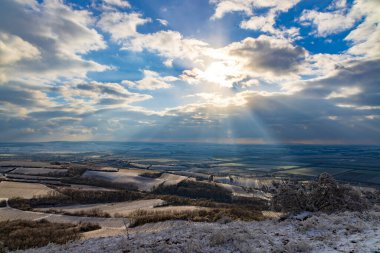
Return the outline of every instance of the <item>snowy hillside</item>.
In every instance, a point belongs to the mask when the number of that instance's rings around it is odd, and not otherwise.
[[[213,252],[217,253],[222,252],[380,252],[380,210],[372,210],[364,213],[346,212],[338,214],[314,214],[310,216],[289,218],[283,221],[272,220],[256,222],[204,223],[197,223],[182,221],[171,221],[153,224],[149,224],[129,230],[128,234],[112,237],[96,238],[80,241],[65,245],[49,245],[43,248],[25,251],[38,253],[57,252]]]

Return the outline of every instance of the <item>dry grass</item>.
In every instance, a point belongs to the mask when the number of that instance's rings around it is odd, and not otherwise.
[[[44,211],[44,212],[49,213],[58,214],[62,214],[72,216],[92,217],[100,217],[105,218],[109,218],[112,216],[108,213],[103,211],[98,208],[94,208],[87,210],[83,210],[72,212],[70,212],[58,209],[49,209]]]
[[[64,189],[59,189],[59,193],[53,192],[45,196],[37,196],[31,199],[13,198],[8,200],[9,205],[15,208],[23,210],[32,210],[33,208],[44,207],[57,207],[66,205],[83,204],[110,203],[115,202],[130,201],[140,199],[142,199],[144,195],[138,192],[128,191],[124,190],[102,191],[85,190],[81,190],[66,188]]]
[[[0,252],[11,251],[21,249],[25,249],[44,246],[50,243],[64,244],[70,241],[76,240],[80,238],[81,232],[85,232],[101,228],[98,225],[89,223],[72,224],[66,223],[52,223],[45,220],[35,221],[15,220],[13,221],[8,221],[0,222]]]
[[[52,189],[42,184],[36,183],[23,183],[17,182],[4,181],[0,182],[0,198],[7,198],[22,197],[28,199],[38,195],[46,195],[53,191]]]
[[[130,227],[134,227],[142,225],[148,223],[152,223],[169,220],[187,220],[197,222],[214,222],[222,220],[226,221],[233,220],[242,220],[247,221],[258,220],[262,220],[264,219],[263,215],[259,212],[252,210],[246,210],[238,208],[214,208],[210,209],[199,209],[182,211],[170,210],[161,211],[149,210],[138,210],[126,216],[131,220]]]

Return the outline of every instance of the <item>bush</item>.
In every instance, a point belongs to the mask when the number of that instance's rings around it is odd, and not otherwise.
[[[79,239],[81,235],[79,234],[82,232],[94,230],[100,228],[99,225],[88,223],[73,224],[65,223],[52,223],[45,220],[35,221],[16,220],[12,221],[6,221],[0,222],[0,252],[12,251],[44,246],[50,243],[64,244],[70,241]]]
[[[326,173],[322,173],[317,180],[308,184],[303,184],[289,181],[281,184],[272,199],[272,207],[277,211],[291,212],[306,211],[321,211],[325,212],[348,211],[362,211],[368,208],[368,204],[365,197],[361,196],[361,194],[350,186],[338,184],[330,174]]]
[[[6,207],[6,200],[1,200],[0,203],[0,207]]]

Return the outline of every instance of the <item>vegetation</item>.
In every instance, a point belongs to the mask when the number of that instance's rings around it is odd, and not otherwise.
[[[318,180],[307,184],[298,183],[289,181],[279,186],[278,190],[274,195],[272,201],[272,206],[275,210],[288,212],[311,211],[336,212],[337,211],[362,211],[368,208],[368,204],[367,200],[360,192],[349,186],[338,184],[331,175],[327,173],[323,173],[319,176]]]
[[[131,220],[130,227],[134,227],[149,223],[164,221],[169,220],[187,220],[197,222],[215,222],[222,219],[245,220],[243,221],[258,220],[262,220],[263,218],[261,212],[254,212],[236,208],[215,208],[211,209],[199,209],[184,211],[154,211],[138,210],[127,216]]]
[[[41,207],[57,207],[66,205],[81,204],[106,203],[128,201],[130,201],[144,198],[142,193],[124,190],[102,191],[85,190],[81,190],[66,188],[62,189],[56,189],[60,192],[52,192],[47,195],[34,197],[30,199],[14,198],[8,200],[8,204],[14,208],[17,208],[23,210],[30,210],[34,208]]]
[[[94,208],[87,210],[83,210],[72,212],[70,212],[62,210],[50,209],[44,212],[56,214],[61,214],[74,216],[95,217],[109,218],[112,216],[108,213],[103,211],[98,208]]]
[[[0,203],[0,209],[2,207],[6,207],[6,200],[1,200]]]
[[[191,198],[198,199],[207,199],[216,201],[220,202],[229,203],[232,201],[232,193],[226,189],[221,187],[214,184],[185,180],[176,185],[170,185],[166,186],[162,185],[158,186],[157,188],[153,190],[153,193],[158,194],[174,195]]]
[[[80,233],[89,231],[99,229],[99,225],[88,223],[71,224],[67,223],[52,223],[45,220],[35,221],[15,220],[13,221],[6,221],[0,222],[0,252],[12,251],[22,249],[20,250],[36,247],[41,247],[51,243],[64,244],[69,241],[80,239]]]
[[[158,178],[164,173],[160,172],[157,172],[154,171],[150,172],[145,172],[138,175],[142,177],[153,178]]]
[[[62,178],[61,181],[62,183],[71,184],[80,184],[94,186],[106,188],[115,189],[125,190],[136,191],[138,188],[135,184],[131,183],[116,183],[104,180],[92,178],[81,177],[77,176],[77,177]]]

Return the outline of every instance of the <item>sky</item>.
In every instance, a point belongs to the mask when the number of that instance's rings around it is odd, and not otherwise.
[[[140,141],[275,144],[380,144],[380,0],[153,0],[1,0],[0,5],[0,141]]]

